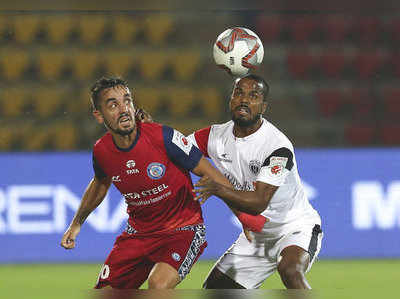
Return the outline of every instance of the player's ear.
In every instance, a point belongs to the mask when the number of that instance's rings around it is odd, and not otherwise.
[[[262,106],[262,114],[264,114],[268,106],[268,103],[265,101],[263,101]]]
[[[105,121],[104,120],[103,116],[99,110],[96,109],[92,111],[93,115],[99,124],[101,124]]]

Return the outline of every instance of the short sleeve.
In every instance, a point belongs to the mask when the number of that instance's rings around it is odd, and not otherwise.
[[[257,180],[271,185],[278,186],[283,185],[287,176],[290,172],[294,165],[293,160],[293,153],[287,148],[282,147],[274,151],[271,155],[267,157],[262,166],[258,175]]]
[[[201,151],[187,138],[183,134],[176,130],[167,126],[163,126],[163,135],[164,143],[167,154],[172,161],[177,165],[181,167],[190,171],[194,169],[198,164],[202,156]]]
[[[192,134],[188,136],[188,140],[189,138],[193,143],[194,145],[198,147],[203,154],[204,156],[209,157],[207,147],[208,149],[208,141],[211,128],[212,127],[207,127],[196,131]]]
[[[100,166],[97,161],[95,157],[95,156],[94,152],[92,155],[93,167],[95,175],[98,179],[102,179],[106,177],[107,177],[107,175]]]

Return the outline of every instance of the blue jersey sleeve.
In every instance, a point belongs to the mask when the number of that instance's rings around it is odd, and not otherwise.
[[[202,155],[201,151],[188,140],[183,134],[176,130],[172,128],[167,126],[163,126],[163,135],[164,143],[167,154],[172,161],[177,165],[181,167],[190,171],[194,169],[197,165],[201,159]]]

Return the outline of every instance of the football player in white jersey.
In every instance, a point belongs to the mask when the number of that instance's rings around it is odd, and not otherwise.
[[[248,237],[243,231],[237,240],[221,257],[212,269],[202,287],[212,289],[257,288],[277,269],[286,288],[305,289],[311,288],[305,277],[320,250],[322,234],[320,217],[310,204],[305,194],[298,172],[293,146],[286,136],[262,116],[267,107],[268,84],[259,76],[251,74],[235,81],[230,101],[232,120],[226,123],[214,125],[194,132],[189,137],[205,155],[211,158],[218,169],[230,180],[235,190],[230,189],[204,177],[196,184],[197,199],[203,202],[211,195],[219,196],[231,209],[258,216],[254,217],[248,216],[244,219],[260,229],[253,229]],[[260,216],[263,220],[260,226]]]

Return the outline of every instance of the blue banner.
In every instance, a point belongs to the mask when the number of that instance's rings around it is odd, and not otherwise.
[[[104,201],[87,220],[78,236],[76,248],[68,251],[59,246],[62,235],[70,222],[79,204],[81,196],[93,175],[90,152],[78,153],[34,153],[30,154],[14,153],[0,155],[0,164],[2,168],[0,177],[0,263],[31,262],[100,262],[104,260],[111,249],[115,238],[125,227],[127,217],[125,212],[126,206],[119,192],[113,186]],[[400,222],[400,149],[368,149],[344,150],[297,150],[296,155],[300,174],[312,204],[321,215],[324,235],[320,258],[367,258],[400,257],[400,240],[399,236]],[[208,246],[201,259],[214,259],[220,256],[236,239],[242,229],[224,203],[216,198],[211,198],[202,206],[207,229]]]

